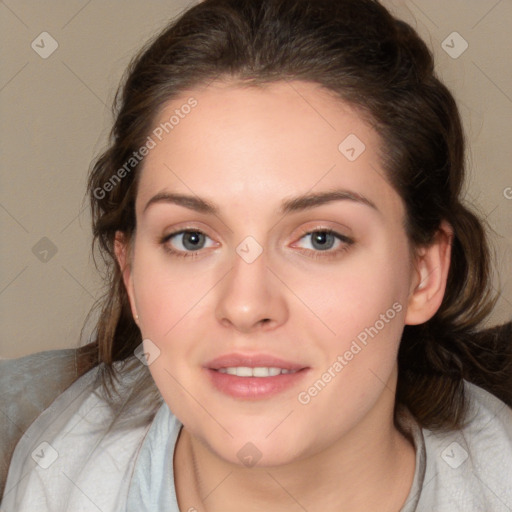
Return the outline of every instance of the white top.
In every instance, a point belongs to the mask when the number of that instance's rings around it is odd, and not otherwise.
[[[130,512],[159,511],[179,512],[174,486],[173,463],[174,447],[182,425],[161,399],[158,404],[157,413],[139,427],[127,427],[122,421],[134,417],[133,407],[123,407],[114,414],[99,392],[98,372],[96,367],[79,379],[53,402],[33,423],[17,445],[11,462],[0,512],[92,512]],[[409,417],[404,426],[411,434],[416,450],[416,468],[413,484],[402,512],[512,512],[512,409],[497,398],[475,385],[465,382],[470,404],[467,425],[461,430],[442,433],[422,429]]]

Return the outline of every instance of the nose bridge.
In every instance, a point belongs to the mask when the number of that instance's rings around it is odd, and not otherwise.
[[[287,314],[287,308],[284,295],[279,282],[267,267],[268,263],[267,255],[261,246],[257,247],[255,243],[247,237],[237,248],[234,256],[232,269],[226,277],[221,288],[216,307],[216,315],[218,320],[225,325],[230,325],[238,330],[246,332],[264,325],[269,327],[278,325],[285,321]]]

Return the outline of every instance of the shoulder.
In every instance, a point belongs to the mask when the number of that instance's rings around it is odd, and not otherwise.
[[[465,386],[468,402],[468,413],[464,427],[457,431],[439,432],[424,429],[423,433],[425,441],[426,467],[422,494],[425,502],[441,511],[475,511],[479,510],[508,511],[512,509],[512,489],[510,485],[512,481],[512,409],[506,404],[483,389],[466,381]]]
[[[479,472],[484,471],[488,475],[505,475],[509,476],[508,483],[512,482],[512,408],[486,390],[471,383],[465,381],[465,388],[469,404],[466,422],[460,433],[469,448],[468,460],[471,456],[471,463],[475,471]]]
[[[466,382],[465,384],[470,404],[467,421],[461,432],[469,449],[468,453],[473,471],[477,477],[481,478],[482,482],[487,482],[491,488],[495,487],[498,493],[501,485],[504,492],[506,487],[509,501],[508,505],[512,507],[512,496],[510,484],[512,480],[512,408],[496,397],[485,390],[473,384]]]
[[[77,359],[77,349],[64,349],[41,352],[14,359],[0,359],[0,437],[2,441],[0,445],[0,496],[2,492],[9,463],[16,444],[34,420],[66,389],[81,375],[82,369]]]
[[[150,402],[149,387],[146,379],[151,376],[147,368],[137,361],[114,363],[118,371],[119,382],[112,396],[105,392],[101,376],[104,365],[98,365],[78,378],[37,416],[16,445],[10,464],[7,479],[7,487],[14,490],[4,496],[6,510],[31,511],[35,502],[44,504],[43,510],[89,510],[88,495],[101,510],[124,510],[123,505],[140,446],[151,423],[154,409],[159,404]]]

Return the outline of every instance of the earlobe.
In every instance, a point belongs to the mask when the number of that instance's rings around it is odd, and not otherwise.
[[[415,265],[416,272],[409,298],[405,324],[414,325],[424,323],[434,316],[441,304],[444,296],[451,259],[451,248],[453,237],[453,230],[447,222],[443,221],[431,245],[419,249],[416,256]]]
[[[124,285],[128,295],[133,316],[136,323],[139,324],[138,320],[138,316],[135,304],[134,291],[132,275],[131,261],[130,248],[125,236],[122,232],[118,231],[115,233],[114,248],[115,256],[121,272]]]

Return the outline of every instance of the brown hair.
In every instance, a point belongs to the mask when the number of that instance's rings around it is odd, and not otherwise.
[[[423,325],[405,327],[398,355],[399,371],[396,404],[406,405],[423,427],[441,429],[460,428],[467,410],[462,379],[476,380],[492,391],[510,372],[511,353],[494,354],[476,334],[478,325],[486,318],[495,303],[491,292],[489,251],[483,224],[461,201],[464,172],[464,136],[454,97],[435,75],[432,54],[410,25],[395,18],[376,0],[206,0],[185,12],[143,49],[130,65],[123,86],[119,89],[114,106],[115,120],[108,149],[94,163],[88,182],[93,221],[94,243],[98,242],[106,267],[107,294],[99,304],[100,312],[96,333],[97,363],[102,363],[110,382],[115,374],[112,362],[133,359],[134,350],[141,342],[141,333],[134,322],[120,271],[114,257],[114,236],[119,229],[129,242],[136,226],[135,199],[143,160],[106,193],[104,185],[146,141],[164,104],[176,96],[215,79],[228,79],[252,86],[284,80],[301,80],[317,83],[355,106],[380,134],[383,145],[382,162],[389,180],[406,204],[408,234],[414,248],[431,243],[443,219],[453,226],[452,260],[444,301],[435,316]],[[493,383],[484,377],[494,371]],[[482,352],[487,357],[476,360]]]

